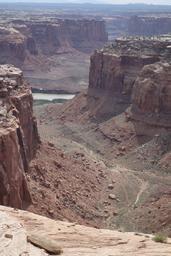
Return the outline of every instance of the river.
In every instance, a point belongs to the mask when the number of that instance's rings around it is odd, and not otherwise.
[[[37,105],[39,105],[51,103],[63,103],[68,100],[71,100],[76,95],[72,94],[56,94],[40,93],[33,93],[34,104]]]

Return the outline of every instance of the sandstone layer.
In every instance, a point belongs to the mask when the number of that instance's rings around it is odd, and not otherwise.
[[[37,125],[33,116],[32,103],[32,95],[30,90],[26,86],[23,80],[23,76],[21,70],[8,65],[2,65],[0,68],[0,142],[1,140],[0,149],[0,168],[1,184],[0,203],[2,204],[22,208],[26,202],[30,204],[31,200],[25,177],[25,172],[28,168],[29,161],[31,160],[39,143],[39,139],[37,131]]]
[[[90,255],[97,255],[104,256],[109,255],[128,256],[137,255],[144,256],[148,255],[155,256],[161,255],[165,256],[169,256],[171,252],[170,245],[170,239],[164,244],[154,242],[151,235],[117,232],[119,231],[100,230],[83,226],[77,225],[74,223],[55,221],[33,214],[4,207],[0,207],[0,223],[2,236],[0,243],[0,255],[4,256],[8,256],[12,253],[13,256],[23,255],[38,256],[43,255],[41,256],[51,255],[46,251],[49,250],[52,254],[57,255],[60,247],[61,255],[68,256],[72,254],[73,256]],[[37,246],[36,246],[29,242],[35,242],[36,241]]]
[[[167,34],[171,32],[171,28],[170,30],[171,24],[171,18],[169,17],[152,16],[154,15],[145,17],[137,16],[132,16],[129,21],[128,24],[128,30],[129,34],[133,35],[148,36],[159,35],[163,34]]]

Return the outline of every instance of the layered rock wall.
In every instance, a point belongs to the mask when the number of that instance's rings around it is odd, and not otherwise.
[[[66,52],[71,51],[74,49],[85,52],[92,52],[92,50],[98,47],[102,47],[107,40],[107,34],[105,28],[105,24],[103,21],[89,20],[59,20],[53,21],[41,21],[37,20],[33,21],[16,21],[14,20],[11,24],[7,24],[0,28],[0,64],[13,64],[19,67],[21,67],[28,56],[35,56],[43,54],[48,55],[52,55],[59,52]]]
[[[98,118],[104,116],[107,120],[110,116],[114,116],[125,112],[128,117],[135,121],[136,131],[137,134],[150,134],[154,135],[160,131],[161,127],[170,132],[171,122],[171,109],[170,98],[171,93],[170,89],[171,77],[170,56],[171,52],[171,42],[168,40],[141,40],[137,39],[131,40],[120,39],[115,41],[112,45],[100,51],[96,51],[91,58],[90,74],[87,104],[90,114]],[[143,123],[147,128],[142,131]]]
[[[89,82],[88,97],[95,97],[98,102],[98,110],[96,107],[96,112],[102,113],[105,115],[114,113],[119,111],[123,111],[125,107],[131,103],[132,88],[135,82],[143,67],[150,64],[155,63],[159,61],[163,58],[163,49],[167,51],[168,45],[163,42],[163,44],[152,42],[144,42],[122,40],[117,40],[110,46],[100,51],[95,51],[91,58],[90,70],[89,77]],[[149,48],[149,43],[151,45]]]
[[[134,16],[132,17],[131,17],[128,23],[128,33],[132,35],[139,35],[150,36],[163,34],[167,34],[171,32],[171,18],[167,17],[142,17]]]
[[[107,40],[107,34],[105,30],[105,24],[103,21],[89,20],[57,20],[57,23],[49,22],[42,22],[28,23],[27,25],[29,29],[33,39],[34,39],[38,47],[43,53],[47,54],[51,54],[56,52],[60,48],[73,48],[82,51],[92,51],[95,47],[102,46]]]
[[[39,144],[39,138],[37,130],[36,122],[33,116],[32,105],[32,96],[30,90],[25,85],[22,74],[20,70],[8,65],[2,65],[0,68],[0,204],[9,205],[15,207],[22,208],[26,204],[30,203],[31,199],[25,178],[25,171],[27,170],[29,162],[32,159]]]
[[[132,102],[131,111],[135,120],[140,120],[144,122],[158,126],[167,127],[171,127],[171,100],[170,102],[171,96],[171,65],[166,62],[160,62],[144,67],[141,72],[134,85],[132,97]]]

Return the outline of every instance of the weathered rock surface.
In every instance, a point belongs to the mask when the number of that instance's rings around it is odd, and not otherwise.
[[[39,142],[39,138],[37,130],[36,122],[33,116],[32,103],[32,96],[31,92],[24,83],[21,70],[8,65],[2,65],[0,68],[0,178],[0,203],[2,204],[21,208],[25,203],[29,203],[31,201],[30,194],[28,190],[25,178],[25,172],[28,168],[28,165],[34,154]]]
[[[44,249],[44,245],[48,240],[50,248],[53,243],[54,255],[57,248],[61,247],[63,251],[62,255],[67,256],[71,255],[76,256],[87,255],[98,255],[102,256],[111,255],[118,255],[126,256],[139,255],[144,256],[148,255],[155,256],[159,255],[166,256],[170,256],[171,251],[170,246],[170,239],[164,244],[154,242],[151,235],[128,233],[90,228],[67,222],[55,221],[27,212],[20,211],[4,207],[0,207],[0,226],[1,230],[0,251],[0,255],[5,256],[13,255],[14,256],[23,255],[37,256],[41,255],[43,256],[50,255]],[[36,235],[38,248],[28,242],[27,236],[32,240]]]

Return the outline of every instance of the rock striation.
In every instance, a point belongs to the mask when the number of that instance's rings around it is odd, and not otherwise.
[[[27,87],[23,79],[23,75],[20,69],[10,65],[2,65],[0,68],[0,178],[0,204],[22,208],[25,203],[29,203],[31,199],[25,178],[25,172],[28,168],[29,161],[33,158],[37,147],[40,141],[39,140],[36,121],[33,115],[32,105],[33,101],[31,91]]]

